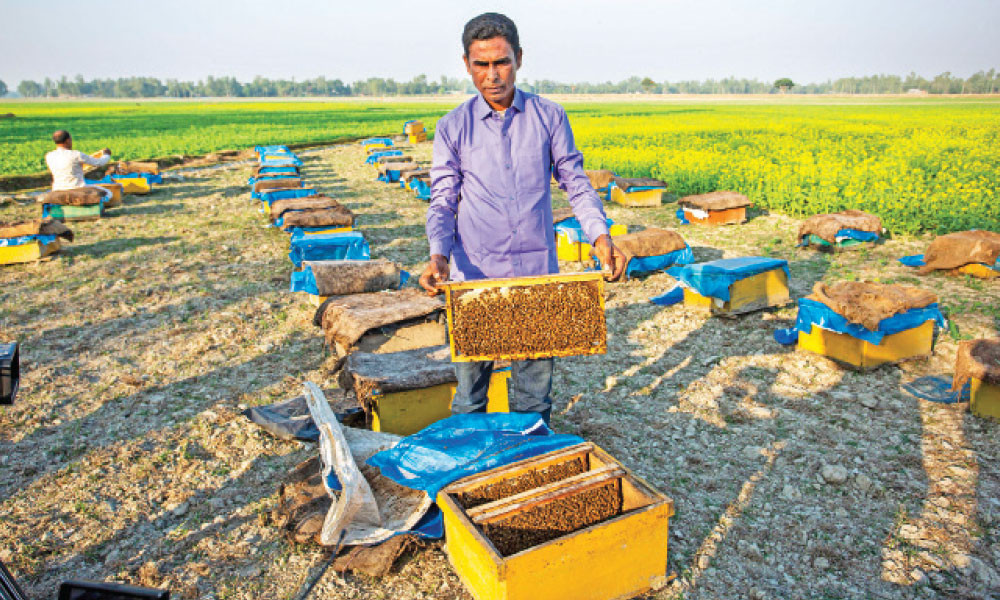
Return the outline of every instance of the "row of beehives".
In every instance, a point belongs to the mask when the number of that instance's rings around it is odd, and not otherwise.
[[[426,165],[422,164],[396,147],[390,138],[371,138],[365,146],[367,156],[364,163],[375,166],[377,180],[392,184],[398,183],[401,188],[411,190],[420,200],[430,201],[430,172]],[[424,141],[428,138],[422,121],[414,120],[404,123],[404,136],[411,144]]]
[[[99,180],[87,180],[87,186],[80,188],[47,192],[38,196],[41,214],[39,219],[9,223],[0,223],[0,265],[30,262],[51,256],[60,250],[62,241],[73,241],[74,235],[65,222],[95,220],[106,216],[106,209],[122,206],[126,194],[149,194],[153,184],[163,182],[156,162],[120,162],[113,166],[105,177]]]

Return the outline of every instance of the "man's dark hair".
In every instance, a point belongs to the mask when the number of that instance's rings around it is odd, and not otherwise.
[[[68,131],[64,130],[58,130],[53,133],[52,140],[57,144],[62,144],[69,140],[71,136]]]
[[[502,36],[510,45],[516,54],[521,51],[517,29],[513,21],[503,14],[491,12],[487,12],[473,18],[465,25],[462,37],[463,48],[466,56],[468,56],[470,46],[473,41],[480,40],[487,40]]]

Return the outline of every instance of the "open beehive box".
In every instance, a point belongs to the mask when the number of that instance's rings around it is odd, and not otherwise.
[[[603,276],[598,272],[589,272],[516,278],[477,280],[442,284],[445,291],[448,329],[453,361],[516,360],[605,353],[607,346],[607,330],[604,312]]]
[[[667,564],[668,519],[674,514],[672,501],[632,474],[610,455],[591,443],[582,443],[462,479],[442,490],[437,500],[444,517],[448,557],[460,578],[476,600],[565,599],[607,599],[628,598],[651,589],[663,581]]]

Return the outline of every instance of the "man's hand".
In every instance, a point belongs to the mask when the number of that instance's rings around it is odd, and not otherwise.
[[[419,279],[420,285],[432,296],[439,294],[440,290],[437,286],[449,279],[449,266],[447,258],[442,255],[432,255],[428,264]]]
[[[614,245],[609,235],[603,233],[595,242],[593,246],[594,253],[600,262],[603,268],[610,269],[611,273],[610,277],[604,277],[609,281],[617,281],[621,276],[625,269],[626,263],[626,258],[619,248]]]

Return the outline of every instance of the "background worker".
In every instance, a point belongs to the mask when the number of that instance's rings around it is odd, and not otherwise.
[[[425,228],[430,244],[430,261],[419,282],[431,294],[438,293],[437,284],[445,281],[544,275],[558,272],[549,177],[554,174],[602,265],[611,268],[613,280],[619,278],[625,266],[624,257],[611,241],[601,201],[584,173],[582,156],[576,147],[566,113],[558,104],[515,88],[515,76],[523,61],[516,25],[504,14],[486,13],[469,20],[463,31],[464,63],[479,93],[440,119],[436,127],[431,174],[431,200]],[[510,409],[515,412],[536,412],[550,420],[553,358],[514,361],[509,390]],[[456,362],[457,391],[451,407],[454,414],[485,411],[493,362]]]
[[[92,156],[73,149],[73,139],[66,130],[57,130],[52,136],[57,148],[46,154],[45,161],[52,175],[52,191],[75,189],[89,185],[84,178],[83,164],[99,167],[107,164],[111,156],[111,149],[105,148],[100,151],[98,156]]]

